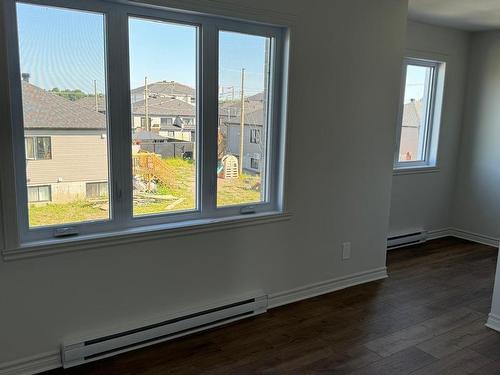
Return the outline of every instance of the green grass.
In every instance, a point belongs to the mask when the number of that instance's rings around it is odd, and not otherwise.
[[[195,178],[196,164],[190,161],[177,158],[175,159],[165,159],[165,162],[175,170],[175,186],[166,186],[158,184],[156,194],[138,195],[134,201],[134,215],[158,214],[160,213],[184,211],[195,209],[196,183]],[[55,203],[35,205],[30,205],[29,210],[30,226],[52,225],[56,224],[107,219],[110,213],[106,210],[106,201],[94,202],[84,200],[67,203]],[[260,201],[260,192],[258,188],[260,177],[243,174],[239,179],[226,180],[218,178],[218,185],[217,202],[218,206],[255,203]]]

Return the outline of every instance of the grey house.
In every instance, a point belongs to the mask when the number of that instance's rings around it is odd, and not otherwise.
[[[246,99],[245,104],[243,153],[243,167],[247,172],[256,173],[260,173],[264,167],[266,147],[266,134],[264,102],[259,95],[255,95]],[[224,154],[231,154],[240,157],[241,111],[241,105],[239,102],[221,103],[219,109],[219,127],[224,139],[223,145],[224,149]]]

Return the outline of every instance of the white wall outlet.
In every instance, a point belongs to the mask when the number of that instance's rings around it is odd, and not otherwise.
[[[350,242],[346,242],[342,244],[342,258],[343,260],[347,260],[350,259],[351,255],[351,244]]]

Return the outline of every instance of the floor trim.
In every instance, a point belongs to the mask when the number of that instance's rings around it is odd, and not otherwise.
[[[62,365],[59,351],[55,351],[53,352],[49,352],[13,361],[0,364],[0,375],[31,375],[61,367]]]
[[[496,315],[497,314],[490,313],[488,317],[487,323],[485,324],[487,327],[499,332],[500,332],[500,316]]]
[[[386,267],[383,267],[349,275],[317,283],[311,284],[290,290],[268,295],[268,308],[273,308],[313,297],[361,284],[386,278],[388,277]]]
[[[486,245],[495,247],[499,247],[499,239],[489,236],[468,231],[456,228],[446,228],[438,230],[428,231],[428,235],[427,240],[432,240],[449,236],[463,239]]]

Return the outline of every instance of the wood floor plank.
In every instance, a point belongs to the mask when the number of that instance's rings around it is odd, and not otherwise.
[[[469,374],[491,364],[491,360],[471,350],[463,349],[462,350],[424,367],[412,373],[412,375],[462,375]]]
[[[366,344],[367,348],[384,357],[388,356],[433,338],[446,332],[481,318],[481,314],[466,308],[460,308],[425,321],[424,322],[396,332],[387,336],[371,341]]]
[[[420,343],[416,347],[435,357],[441,359],[484,339],[496,335],[493,331],[485,326],[484,319],[481,318],[470,323],[459,327],[437,336],[430,340]]]

